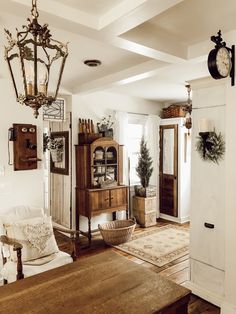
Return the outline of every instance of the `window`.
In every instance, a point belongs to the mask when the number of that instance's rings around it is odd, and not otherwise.
[[[43,106],[43,120],[54,121],[62,121],[66,119],[65,116],[65,100],[63,99],[57,98],[48,108],[47,106]]]
[[[145,115],[133,114],[129,114],[128,117],[128,128],[127,133],[128,137],[127,139],[128,155],[130,162],[130,185],[140,184],[140,180],[136,173],[136,167],[138,163],[138,158],[140,149],[140,145],[141,139],[144,134],[144,129],[145,125],[146,117]]]

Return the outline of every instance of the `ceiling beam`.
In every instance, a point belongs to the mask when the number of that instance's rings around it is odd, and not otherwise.
[[[99,28],[100,30],[108,26],[111,26],[111,24],[125,16],[126,16],[135,10],[140,6],[149,1],[150,0],[134,0],[130,1],[124,0],[112,8],[100,17],[99,24],[100,27]]]
[[[186,56],[184,47],[174,39],[165,42],[160,38],[155,42],[158,42],[157,47],[151,47],[146,43],[136,43],[126,39],[117,37],[117,34],[127,31],[154,16],[185,0],[132,0],[128,6],[126,0],[122,1],[120,4],[121,7],[116,16],[113,13],[113,18],[114,22],[100,31],[97,30],[100,22],[96,17],[62,4],[58,3],[54,0],[40,0],[39,12],[41,12],[41,19],[46,17],[54,27],[78,34],[93,39],[108,43],[122,49],[148,57],[163,61],[176,63],[183,62]],[[16,4],[30,8],[31,1],[27,0],[9,0],[9,10],[15,6],[10,4]],[[174,46],[179,48],[179,53],[176,55],[176,51],[170,50],[170,43]],[[127,7],[125,12],[124,7],[123,7],[125,3]],[[118,25],[120,25],[120,29],[118,31]],[[116,17],[120,15],[120,19]]]
[[[109,42],[113,45],[115,46],[144,56],[154,59],[169,63],[182,63],[186,61],[186,59],[182,56],[178,56],[167,51],[166,52],[160,49],[155,48],[155,49],[129,40],[121,38],[115,38]]]
[[[127,1],[123,1],[120,5],[123,10],[121,15],[119,10],[115,15],[115,11],[116,7],[114,7],[114,12],[111,10],[100,18],[100,27],[104,36],[113,37],[118,36],[143,23],[160,14],[174,6],[184,1],[185,0],[132,0],[128,6]]]
[[[201,77],[205,77],[209,74],[207,68],[206,62],[192,62],[192,60],[188,60],[181,64],[173,64],[167,63],[151,60],[122,71],[85,83],[77,87],[72,90],[74,94],[80,94],[89,93],[114,87],[128,84],[132,83],[136,81],[144,80],[153,77],[160,77],[164,80],[166,79],[172,81],[174,80],[179,82],[179,84],[184,84],[183,77],[186,76],[190,80]]]

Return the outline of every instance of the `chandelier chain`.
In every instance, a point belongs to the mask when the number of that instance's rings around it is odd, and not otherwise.
[[[189,84],[184,86],[187,88],[188,97],[187,101],[188,105],[191,105],[191,98],[190,97],[191,87]]]
[[[32,0],[32,6],[31,13],[33,17],[37,19],[39,16],[39,14],[37,10],[37,0]]]

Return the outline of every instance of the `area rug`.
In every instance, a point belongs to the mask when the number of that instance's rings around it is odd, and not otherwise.
[[[154,230],[150,230],[146,231],[133,235],[132,240],[121,245],[115,246],[118,249],[128,253],[148,262],[160,267],[168,263],[185,255],[189,253],[189,230],[182,227],[171,225],[165,225],[167,226],[160,227]]]

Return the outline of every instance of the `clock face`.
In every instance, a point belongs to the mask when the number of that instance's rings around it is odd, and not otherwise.
[[[219,74],[223,77],[227,77],[229,74],[231,70],[231,60],[229,52],[226,48],[222,47],[223,48],[218,49],[216,56],[216,66]]]

